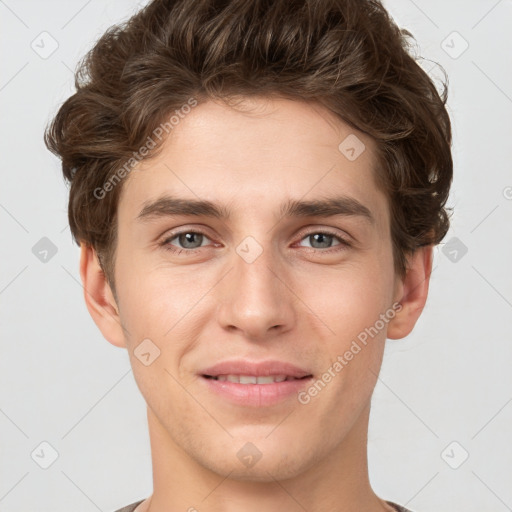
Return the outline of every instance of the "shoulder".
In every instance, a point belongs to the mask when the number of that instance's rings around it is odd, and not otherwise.
[[[133,512],[137,506],[143,502],[144,501],[143,499],[141,500],[126,506],[114,512]]]

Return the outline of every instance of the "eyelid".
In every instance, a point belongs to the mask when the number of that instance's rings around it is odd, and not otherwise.
[[[320,233],[327,234],[339,239],[344,242],[348,244],[353,242],[352,237],[347,233],[343,232],[343,234],[333,228],[330,228],[314,225],[305,228],[299,232],[298,236],[301,240],[305,237],[313,234]]]
[[[212,231],[206,226],[199,224],[200,225],[186,225],[166,230],[163,234],[157,238],[166,240],[170,238],[174,238],[182,234],[189,233],[195,233],[202,234],[207,237],[211,239],[212,237],[209,233]]]

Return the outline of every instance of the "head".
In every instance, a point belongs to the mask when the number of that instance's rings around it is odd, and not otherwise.
[[[285,477],[311,466],[339,445],[367,408],[380,366],[385,338],[402,338],[411,331],[426,301],[433,247],[443,239],[449,227],[446,203],[452,178],[451,131],[446,105],[446,86],[441,94],[409,52],[411,34],[397,27],[378,0],[264,1],[231,0],[171,1],[155,0],[124,24],[110,28],[83,60],[76,77],[77,92],[64,103],[45,134],[47,146],[62,159],[63,176],[70,182],[69,221],[74,238],[82,247],[82,272],[88,309],[105,337],[114,345],[128,347],[137,383],[161,429],[199,463],[225,475],[235,465],[228,453],[250,441],[269,456],[254,468],[236,467],[238,476],[265,479],[265,471]],[[264,409],[227,406],[221,399],[211,402],[214,418],[197,404],[211,400],[201,371],[222,359],[236,358],[285,360],[305,368],[318,392],[303,390],[302,396]],[[147,338],[160,355],[147,367],[137,358],[136,349]],[[269,437],[268,430],[290,412],[296,412]]]

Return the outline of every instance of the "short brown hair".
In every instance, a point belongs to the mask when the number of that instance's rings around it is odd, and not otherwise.
[[[127,21],[109,28],[80,63],[75,78],[76,93],[66,100],[45,132],[46,146],[61,158],[64,177],[71,183],[68,212],[71,231],[77,243],[84,242],[95,248],[109,283],[114,286],[114,264],[117,235],[117,208],[122,185],[109,187],[109,192],[99,199],[96,192],[119,175],[119,170],[148,140],[169,115],[194,98],[199,102],[214,98],[227,100],[231,97],[270,96],[318,102],[351,126],[371,136],[376,143],[378,162],[374,175],[389,201],[395,271],[403,277],[406,271],[406,256],[421,246],[440,243],[449,229],[447,201],[453,173],[450,118],[445,107],[448,81],[445,70],[442,94],[410,53],[412,33],[398,27],[378,0],[154,0]],[[146,158],[158,153],[160,142]]]

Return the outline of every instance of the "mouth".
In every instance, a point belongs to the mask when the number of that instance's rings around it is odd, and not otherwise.
[[[259,383],[264,384],[266,380],[257,381],[262,377],[268,377],[273,379],[267,382],[280,382],[292,379],[299,379],[313,375],[307,370],[291,363],[284,361],[273,360],[259,361],[253,361],[246,359],[239,359],[237,360],[226,360],[218,363],[208,368],[204,368],[200,373],[203,377],[218,379],[222,381],[237,382],[244,384],[255,384]]]
[[[202,369],[199,375],[213,401],[219,399],[225,403],[229,403],[236,406],[258,408],[274,406],[288,402],[288,404],[299,403],[297,398],[300,391],[311,385],[314,375],[307,370],[283,361],[264,361],[232,360],[219,363],[209,368]]]
[[[213,401],[220,399],[222,403],[226,403],[245,408],[262,408],[282,405],[291,406],[299,404],[298,398],[300,392],[310,386],[313,378],[311,374],[301,377],[288,376],[283,374],[259,376],[252,375],[222,374],[214,376],[203,373],[201,379]]]
[[[262,384],[262,385],[285,382],[286,381],[294,381],[308,379],[312,377],[311,374],[300,377],[296,377],[280,374],[282,375],[269,375],[265,376],[245,375],[230,374],[218,375],[208,375],[204,374],[202,377],[216,381],[236,383],[246,385]]]

